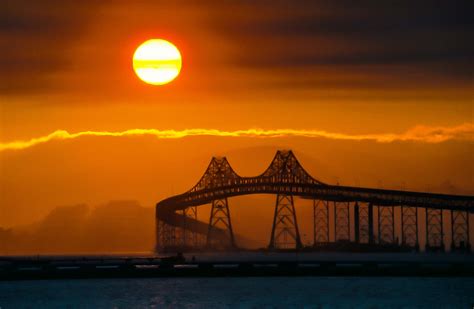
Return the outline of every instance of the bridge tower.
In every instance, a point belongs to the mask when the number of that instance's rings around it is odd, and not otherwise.
[[[227,197],[221,199],[217,199],[212,202],[207,238],[207,247],[236,248],[235,243],[230,214]]]
[[[457,211],[451,210],[451,234],[452,238],[451,243],[451,251],[459,250],[460,251],[465,251],[469,252],[471,248],[470,244],[469,229],[469,213],[466,211]]]
[[[274,249],[279,248],[279,249],[300,248],[302,247],[297,221],[293,198],[293,195],[277,194],[273,224],[269,246],[270,249]]]
[[[315,247],[319,244],[325,244],[330,242],[329,237],[329,202],[322,200],[313,200],[313,244]]]

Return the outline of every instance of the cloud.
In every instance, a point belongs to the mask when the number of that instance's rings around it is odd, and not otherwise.
[[[79,38],[84,34],[93,12],[99,8],[100,4],[92,1],[54,0],[4,0],[0,14],[0,48],[2,52],[0,59],[0,94],[21,94],[38,92],[50,90],[51,84],[50,78],[52,74],[63,71],[71,66],[69,57],[71,46],[77,43]]]
[[[471,59],[474,48],[473,2],[469,0],[435,1],[377,1],[373,0],[353,1],[221,1],[203,0],[197,6],[195,1],[183,0],[177,3],[151,0],[128,2],[117,0],[110,1],[6,0],[5,9],[0,10],[0,47],[2,54],[0,61],[0,94],[23,94],[31,92],[52,92],[62,87],[52,77],[69,71],[71,67],[80,68],[88,75],[94,74],[86,60],[74,58],[73,50],[85,44],[103,65],[109,63],[110,58],[102,58],[110,44],[94,41],[94,33],[103,32],[114,42],[137,36],[140,32],[163,28],[163,19],[189,44],[193,44],[196,29],[209,35],[214,41],[197,42],[210,48],[202,53],[217,63],[210,51],[217,50],[224,59],[216,64],[221,72],[233,67],[250,69],[257,73],[271,69],[273,74],[278,74],[287,82],[286,87],[291,88],[293,79],[318,75],[317,68],[329,67],[335,72],[370,72],[375,66],[382,66],[380,75],[397,76],[400,84],[407,86],[424,82],[445,85],[472,82],[474,65]],[[95,22],[101,19],[112,22],[118,19],[128,26],[125,32],[94,28]],[[364,80],[366,85],[373,81],[377,87],[378,77],[371,75]],[[350,87],[354,81],[341,80],[340,87]],[[320,83],[314,79],[306,84],[311,90]],[[184,23],[177,11],[190,12]],[[192,50],[204,47],[194,45]],[[291,70],[279,73],[274,70]]]
[[[319,1],[258,1],[234,6],[234,10],[225,10],[220,14],[210,14],[213,27],[222,39],[235,46],[235,54],[228,60],[237,67],[273,70],[277,69],[288,70],[304,69],[307,75],[318,75],[318,68],[329,67],[338,72],[369,71],[382,66],[383,74],[392,76],[397,73],[398,83],[409,86],[413,81],[433,84],[442,79],[444,84],[456,82],[472,82],[473,74],[472,54],[474,47],[473,41],[469,39],[474,33],[474,25],[472,17],[472,1],[455,1],[446,2],[421,2],[363,1],[356,4],[350,1],[327,2]],[[368,79],[376,83],[378,79],[375,77]],[[422,79],[417,78],[418,74],[423,75]],[[419,73],[413,77],[413,72]]]
[[[254,138],[304,137],[309,138],[323,138],[339,140],[360,141],[372,141],[382,143],[389,143],[398,141],[405,142],[439,143],[451,140],[457,140],[474,141],[474,123],[465,123],[457,126],[447,127],[416,126],[403,133],[348,134],[318,130],[288,129],[249,129],[229,131],[216,129],[203,129],[201,128],[178,130],[142,129],[132,129],[121,131],[86,131],[71,133],[65,130],[58,130],[47,135],[27,140],[20,140],[0,143],[0,151],[25,149],[55,140],[67,140],[79,138],[84,136],[107,137],[153,136],[159,139],[178,139],[187,137],[200,136],[228,137],[235,138],[241,137]]]

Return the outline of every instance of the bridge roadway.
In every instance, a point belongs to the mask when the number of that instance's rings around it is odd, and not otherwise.
[[[176,212],[195,206],[205,205],[217,200],[241,195],[256,194],[265,194],[288,195],[317,200],[337,202],[359,202],[368,203],[379,206],[398,206],[437,209],[444,209],[458,211],[474,212],[474,196],[451,195],[432,193],[354,187],[324,184],[307,173],[291,151],[278,151],[267,170],[257,177],[241,177],[234,171],[225,157],[212,159],[205,173],[196,185],[190,191],[160,201],[156,206],[156,220],[163,222],[168,225],[178,227],[182,225],[184,214]],[[187,218],[186,228],[200,234],[207,234],[209,225],[191,218]],[[161,235],[156,235],[158,240]]]
[[[239,181],[233,182],[229,184],[193,192],[189,192],[168,198],[158,203],[156,207],[156,215],[158,219],[164,220],[169,224],[179,224],[182,220],[182,216],[175,211],[186,209],[191,206],[199,206],[211,203],[214,200],[243,195],[256,194],[283,194],[297,196],[304,198],[328,201],[345,202],[362,202],[371,203],[378,206],[403,206],[466,211],[470,213],[474,213],[474,197],[470,196],[451,195],[432,193],[416,192],[342,186],[295,183],[264,183],[252,178],[244,178]]]

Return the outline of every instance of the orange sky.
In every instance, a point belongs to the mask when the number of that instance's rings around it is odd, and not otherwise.
[[[365,11],[350,5],[342,6],[311,2],[297,5],[282,1],[269,6],[267,2],[217,5],[205,2],[197,6],[182,0],[167,5],[145,0],[135,4],[122,1],[99,5],[89,0],[79,4],[69,0],[58,6],[53,0],[37,4],[29,0],[7,1],[6,25],[0,32],[6,56],[2,63],[6,74],[1,77],[1,141],[37,137],[61,128],[71,131],[94,130],[213,128],[217,129],[280,128],[317,129],[349,134],[372,133],[399,133],[417,125],[454,126],[472,121],[473,82],[471,61],[466,58],[472,45],[467,39],[472,29],[464,24],[466,18],[458,8],[432,8],[415,4],[393,7],[368,2]],[[156,37],[167,39],[177,45],[183,56],[182,74],[172,83],[163,87],[154,87],[141,82],[132,71],[132,56],[136,47],[145,40]]]
[[[0,49],[4,51],[0,64],[0,145],[43,137],[61,129],[72,134],[87,131],[120,132],[133,129],[179,130],[192,129],[231,131],[258,128],[264,130],[281,129],[326,132],[312,137],[192,137],[175,140],[158,140],[150,136],[106,137],[89,136],[43,143],[21,150],[0,150],[1,210],[0,227],[36,221],[57,206],[84,202],[95,205],[117,199],[135,199],[148,208],[161,198],[184,191],[196,182],[212,154],[234,154],[240,168],[252,175],[262,171],[277,148],[293,148],[307,157],[307,164],[317,166],[310,172],[328,182],[340,181],[352,185],[395,187],[404,183],[407,188],[473,194],[473,99],[472,22],[461,7],[454,7],[447,3],[437,7],[420,4],[384,4],[368,0],[363,9],[349,3],[331,4],[306,0],[298,4],[289,1],[222,3],[178,1],[162,3],[155,1],[115,1],[99,4],[94,1],[59,1],[8,0],[0,16]],[[152,86],[139,81],[132,69],[132,55],[138,45],[149,38],[162,38],[173,42],[183,55],[183,69],[177,79],[166,86]],[[354,141],[340,136],[412,136],[424,135],[421,139],[400,139],[382,143],[375,138]],[[247,149],[256,149],[259,166]]]

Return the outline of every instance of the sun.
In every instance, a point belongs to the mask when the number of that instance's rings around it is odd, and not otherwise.
[[[175,45],[163,39],[151,39],[141,44],[136,50],[133,56],[133,67],[135,72],[140,79],[146,83],[153,85],[163,85],[168,83],[175,79],[179,75],[182,64],[181,54]]]

